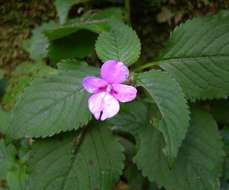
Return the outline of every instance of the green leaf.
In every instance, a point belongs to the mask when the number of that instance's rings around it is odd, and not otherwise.
[[[122,13],[120,9],[114,8],[110,8],[106,9],[97,11],[89,11],[84,14],[79,18],[69,19],[67,23],[63,25],[57,25],[56,27],[47,29],[45,33],[49,40],[54,40],[62,38],[77,32],[81,30],[87,30],[96,33],[100,33],[104,31],[107,31],[110,27],[109,23],[113,20],[121,20],[122,18]]]
[[[6,92],[3,98],[2,103],[5,110],[11,110],[15,104],[17,99],[21,96],[24,90],[35,78],[39,77],[43,77],[47,75],[53,74],[57,72],[56,69],[54,69],[48,66],[43,63],[38,63],[34,64],[28,63],[24,63],[17,67],[15,71],[13,72],[6,90]]]
[[[60,39],[75,33],[81,30],[87,30],[95,33],[99,33],[104,31],[108,29],[108,25],[107,20],[101,20],[103,19],[97,20],[91,20],[87,21],[81,20],[78,18],[77,19],[73,19],[64,25],[55,27],[55,28],[48,29],[45,31],[45,35],[47,36],[49,40],[53,41],[54,40]]]
[[[111,189],[114,184],[118,179],[122,172],[124,158],[121,145],[116,140],[109,129],[104,126],[92,126],[86,133],[82,142],[75,153],[74,152],[75,147],[73,138],[64,138],[48,139],[35,143],[31,153],[32,157],[29,165],[32,167],[29,181],[28,190],[39,190],[43,189],[50,190],[90,190],[94,189],[105,190]]]
[[[162,117],[161,123],[159,129],[163,134],[166,143],[164,148],[164,152],[171,160],[176,157],[177,154],[182,142],[185,137],[189,124],[190,117],[189,116],[189,110],[181,88],[177,82],[173,79],[169,77],[167,73],[159,71],[152,71],[150,72],[146,72],[138,75],[137,80],[138,85],[144,87],[153,99],[158,107],[161,113]]]
[[[13,111],[13,116],[12,121],[10,127],[11,135],[16,138],[25,137],[44,137],[53,135],[62,131],[66,131],[79,128],[80,126],[84,125],[88,122],[91,117],[90,113],[89,113],[87,104],[88,94],[83,90],[82,83],[82,79],[87,75],[93,75],[98,72],[95,68],[87,67],[87,69],[80,71],[61,71],[56,75],[55,75],[42,79],[35,80],[30,86],[26,88],[24,94],[18,103]]]
[[[136,33],[128,26],[120,22],[112,22],[111,27],[111,29],[100,34],[96,43],[96,51],[99,58],[104,62],[111,59],[122,61],[124,63],[128,65],[130,65],[137,61],[139,57],[141,48],[139,38],[138,38]]]
[[[214,16],[201,17],[195,18],[177,27],[172,34],[164,52],[162,54],[159,59],[160,66],[179,82],[185,93],[188,98],[193,100],[198,99],[226,98],[229,94],[229,42],[229,12],[226,11]]]
[[[224,152],[223,151],[223,144],[215,120],[208,113],[198,110],[193,110],[191,121],[191,125],[185,140],[179,152],[177,159],[172,168],[170,168],[166,158],[162,151],[164,144],[163,138],[160,132],[155,128],[151,126],[146,127],[144,131],[141,134],[141,140],[139,146],[139,150],[134,160],[137,164],[138,168],[142,170],[144,175],[148,177],[151,181],[155,181],[158,185],[163,186],[168,190],[219,190],[219,179],[221,172],[223,161]]]
[[[96,33],[100,33],[101,32],[109,29],[109,24],[110,20],[123,20],[123,11],[119,8],[106,8],[108,9],[98,10],[90,10],[86,12],[79,18],[69,19],[64,25],[60,25],[53,29],[47,30],[46,33],[49,39],[53,40],[54,39],[60,38],[73,33],[82,29],[88,30]]]
[[[63,24],[64,24],[67,18],[68,14],[68,13],[73,5],[86,2],[90,0],[55,0],[54,4],[56,8],[60,23]]]
[[[53,22],[48,22],[50,23],[45,23],[40,26],[36,27],[32,32],[32,36],[28,45],[30,47],[26,48],[29,53],[31,58],[37,61],[39,61],[46,57],[47,57],[48,54],[49,42],[48,38],[45,36],[43,32],[48,29],[55,27],[57,25]]]

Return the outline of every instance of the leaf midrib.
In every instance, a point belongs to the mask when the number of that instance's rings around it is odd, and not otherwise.
[[[229,59],[229,53],[228,55],[222,54],[220,55],[219,53],[218,55],[216,54],[212,55],[206,55],[198,56],[194,57],[196,56],[191,56],[177,57],[161,58],[162,59],[154,62],[156,62],[161,63],[159,62],[172,61],[181,60],[196,59],[207,58],[218,57],[216,58],[222,57],[226,57],[226,58],[228,57]]]

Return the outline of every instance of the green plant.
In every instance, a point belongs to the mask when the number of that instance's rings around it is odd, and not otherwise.
[[[72,19],[67,19],[67,13],[73,4],[72,1],[56,1],[60,23],[50,22],[35,29],[29,42],[27,49],[33,59],[37,61],[36,65],[28,64],[15,71],[2,101],[4,107],[8,112],[0,110],[0,131],[6,136],[0,142],[0,185],[3,189],[40,190],[109,190],[120,180],[120,176],[127,180],[130,187],[151,190],[163,187],[167,190],[217,190],[228,186],[228,163],[229,159],[228,132],[228,118],[221,113],[228,112],[229,78],[229,11],[223,11],[214,16],[197,17],[187,21],[174,29],[163,51],[153,62],[145,64],[136,64],[140,55],[141,45],[137,35],[133,29],[124,23],[122,9],[116,8],[94,11],[90,10],[79,17]],[[97,56],[103,62],[112,59],[123,63],[130,68],[130,76],[127,83],[135,86],[138,90],[137,100],[122,105],[119,113],[112,118],[105,121],[96,121],[91,115],[88,108],[88,100],[89,94],[83,89],[82,82],[85,76],[92,75],[99,76]],[[42,64],[43,59],[50,59],[50,66]],[[89,64],[84,61],[90,58]]]

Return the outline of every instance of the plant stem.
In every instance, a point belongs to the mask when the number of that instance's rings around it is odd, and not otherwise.
[[[124,3],[126,11],[126,17],[127,23],[131,25],[131,11],[130,0],[125,0]]]
[[[159,61],[155,61],[150,63],[149,63],[136,68],[135,70],[134,68],[134,72],[138,72],[148,68],[150,68],[154,66],[157,66],[161,63]]]

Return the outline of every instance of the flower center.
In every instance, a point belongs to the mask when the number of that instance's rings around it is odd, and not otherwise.
[[[109,93],[112,91],[112,85],[108,84],[106,88],[106,92]]]

